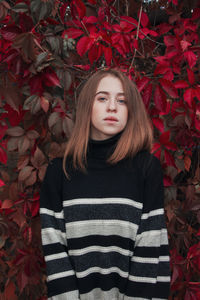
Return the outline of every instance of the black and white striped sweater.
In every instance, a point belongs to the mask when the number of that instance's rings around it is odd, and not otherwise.
[[[49,164],[41,190],[40,211],[42,230],[42,243],[46,263],[48,295],[50,300],[131,300],[168,299],[170,279],[168,242],[163,207],[163,192],[162,173],[160,162],[153,156],[146,151],[141,151],[131,160],[123,160],[115,165],[110,165],[106,162],[106,158],[113,149],[116,142],[117,136],[104,141],[90,141],[89,145],[87,174],[77,171],[71,172],[71,180],[66,179],[62,167],[62,158],[55,159]]]

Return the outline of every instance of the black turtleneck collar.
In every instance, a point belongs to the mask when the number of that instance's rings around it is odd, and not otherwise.
[[[88,148],[88,152],[87,157],[89,165],[91,166],[91,162],[95,162],[100,161],[98,162],[103,163],[103,160],[106,164],[106,161],[111,155],[116,147],[118,141],[121,135],[121,132],[115,135],[110,138],[103,140],[97,140],[89,139]]]

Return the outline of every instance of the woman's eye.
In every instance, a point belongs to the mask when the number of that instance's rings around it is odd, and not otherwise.
[[[119,99],[116,101],[120,104],[126,104],[126,100],[124,99]]]
[[[104,97],[99,97],[98,100],[104,102],[102,101],[106,101],[108,99]]]

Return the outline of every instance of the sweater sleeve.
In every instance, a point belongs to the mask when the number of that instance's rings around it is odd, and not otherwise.
[[[43,251],[46,264],[47,282],[48,299],[55,300],[80,300],[75,273],[74,271],[68,255],[68,249],[65,228],[65,223],[62,202],[62,159],[57,158],[53,160],[48,166],[44,180],[42,184],[40,195],[40,210],[41,230]]]
[[[169,294],[170,282],[169,252],[168,243],[168,239],[165,221],[164,208],[164,201],[163,176],[161,166],[159,161],[156,157],[152,156],[150,165],[146,172],[143,195],[143,209],[135,243],[134,252],[131,258],[129,273],[129,279],[125,295],[124,300],[134,299],[149,300],[163,299],[164,300],[168,299]]]

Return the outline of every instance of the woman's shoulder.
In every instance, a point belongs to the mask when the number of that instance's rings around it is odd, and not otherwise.
[[[153,163],[160,163],[159,159],[153,154],[150,151],[146,150],[140,150],[136,155],[135,157],[136,159],[141,161],[144,160],[142,161],[147,162],[149,161]]]
[[[149,152],[150,151],[143,149],[145,150],[141,150],[138,152],[137,153],[134,158],[136,160],[141,162],[144,161],[144,163],[148,161],[151,161],[153,159],[154,155]]]
[[[49,161],[49,165],[52,166],[58,166],[62,165],[63,161],[63,158],[61,157],[58,157],[54,158]]]
[[[149,171],[156,169],[155,170],[161,169],[161,164],[158,158],[150,152],[147,150],[142,150],[138,152],[134,158],[134,161],[143,172],[145,176]]]
[[[54,158],[49,161],[46,172],[46,176],[49,176],[54,178],[58,176],[58,175],[62,173],[62,170],[63,158],[59,157],[55,158]]]

